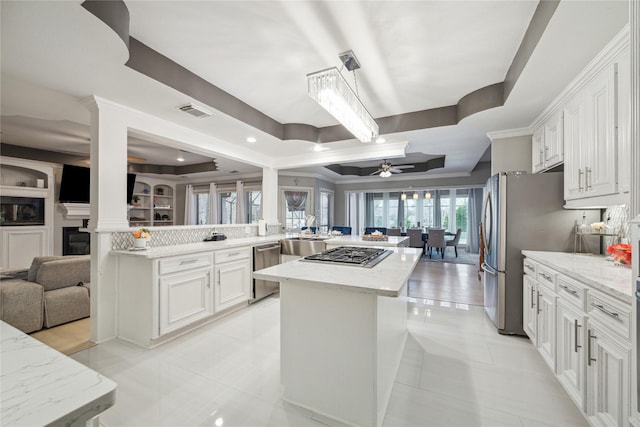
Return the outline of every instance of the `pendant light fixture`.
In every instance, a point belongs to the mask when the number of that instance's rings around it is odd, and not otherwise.
[[[419,196],[417,192],[414,192],[413,194],[413,198],[414,200],[418,200],[419,198]]]
[[[431,194],[428,190],[425,194],[425,199],[431,199]]]
[[[401,195],[401,200],[405,201],[407,197],[405,192],[404,191]]]
[[[355,78],[355,70],[361,67],[353,52],[349,50],[340,54],[339,57],[346,68],[354,73],[354,81],[356,85],[356,92],[353,91],[337,68],[333,67],[313,73],[307,74],[308,88],[308,94],[332,115],[350,132],[363,143],[374,141],[379,133],[379,127],[371,115],[366,109],[360,100],[357,93],[357,82]]]

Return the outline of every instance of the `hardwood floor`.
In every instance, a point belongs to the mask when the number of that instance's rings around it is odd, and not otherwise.
[[[47,345],[64,354],[69,355],[96,345],[89,340],[90,334],[90,318],[86,318],[48,329],[45,329],[31,334],[31,336]]]
[[[478,279],[478,270],[476,265],[428,262],[420,260],[409,280],[408,287],[408,297],[428,299],[473,305],[484,306],[484,293],[482,283]]]

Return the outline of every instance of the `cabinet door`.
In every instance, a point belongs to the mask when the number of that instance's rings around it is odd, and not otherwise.
[[[589,197],[612,194],[617,192],[617,142],[615,136],[616,127],[615,104],[615,72],[613,64],[593,80],[586,89],[589,119],[587,124],[588,138],[585,167],[585,196]]]
[[[529,275],[523,275],[523,328],[525,332],[530,339],[533,345],[537,347],[537,290],[536,281]]]
[[[216,311],[221,310],[249,300],[250,276],[250,268],[248,258],[240,260],[216,265],[215,272],[216,277],[215,298],[215,307]]]
[[[0,266],[2,270],[23,269],[29,268],[32,262],[34,257],[52,255],[53,251],[52,245],[49,240],[50,231],[48,227],[30,227],[5,227],[0,229],[1,237],[0,251],[1,255],[1,262]]]
[[[592,323],[589,325],[587,341],[587,372],[588,390],[587,415],[592,426],[627,426],[630,414],[630,394],[629,390],[630,370],[630,349],[613,339],[606,330]]]
[[[212,302],[211,281],[211,268],[205,268],[161,276],[159,281],[160,287],[160,335],[170,332],[213,314],[211,307]]]
[[[557,307],[557,347],[556,370],[558,379],[580,409],[583,410],[584,406],[586,389],[585,385],[586,377],[586,363],[584,358],[585,350],[585,314],[580,312],[563,302],[560,297]]]
[[[558,165],[563,162],[563,154],[564,150],[563,143],[563,127],[562,112],[559,112],[552,117],[544,124],[544,143],[543,147],[544,167],[549,168]]]
[[[617,84],[618,82],[617,97],[618,124],[617,131],[618,153],[618,189],[620,193],[626,194],[630,193],[631,171],[631,150],[630,95],[631,94],[629,53],[627,51],[620,59],[617,65]]]
[[[586,137],[585,128],[585,104],[583,96],[579,95],[578,97],[571,101],[563,111],[564,121],[563,127],[564,159],[564,192],[565,200],[569,200],[583,197],[585,181],[584,170],[584,164]]]
[[[540,126],[534,133],[532,137],[532,173],[536,173],[540,171],[544,168],[544,126]]]
[[[545,361],[551,368],[555,373],[555,361],[556,357],[555,350],[556,345],[555,341],[556,325],[556,298],[555,294],[543,286],[538,285],[537,295],[538,312],[537,321],[537,347],[539,352]]]

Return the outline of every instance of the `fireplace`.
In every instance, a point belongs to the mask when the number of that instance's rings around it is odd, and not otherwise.
[[[63,255],[81,255],[90,254],[90,233],[82,231],[79,231],[79,227],[63,227]]]

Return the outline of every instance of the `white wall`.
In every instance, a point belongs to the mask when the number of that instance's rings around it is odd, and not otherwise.
[[[491,175],[501,172],[516,171],[524,171],[531,174],[532,168],[532,160],[531,135],[520,136],[498,139],[493,139],[491,147]]]

